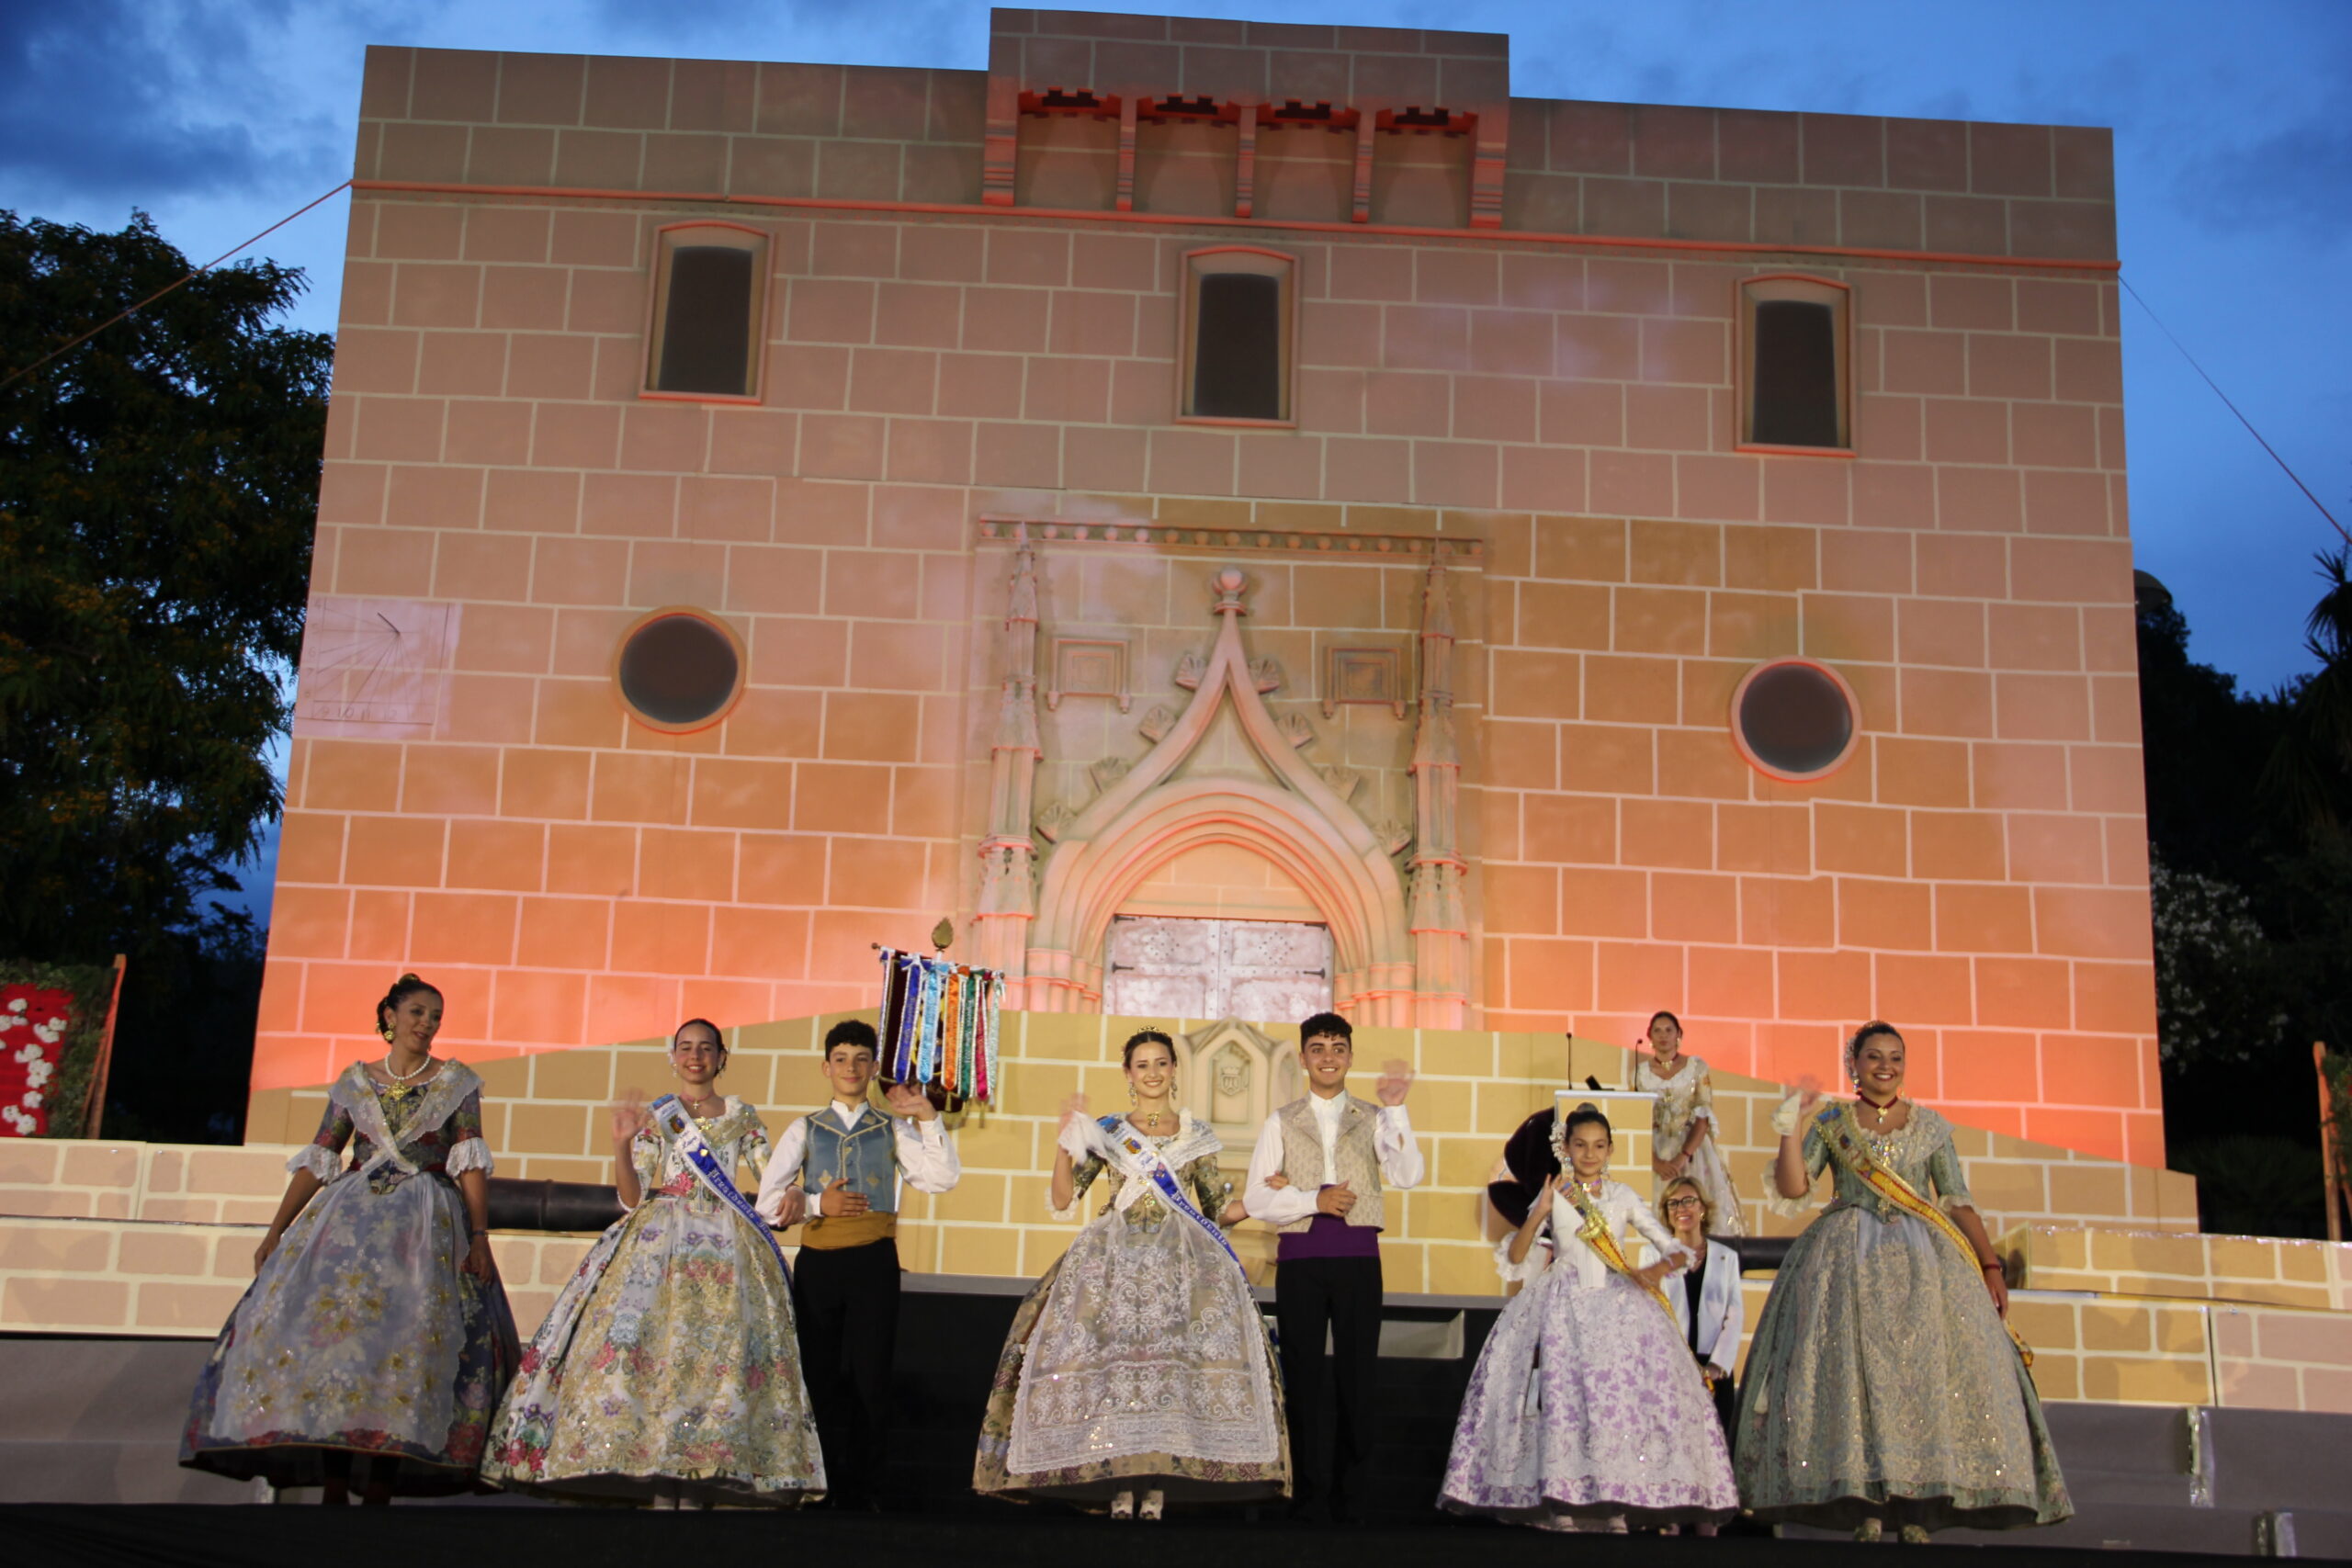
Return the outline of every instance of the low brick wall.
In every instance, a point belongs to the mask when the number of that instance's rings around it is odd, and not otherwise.
[[[2018,1227],[1999,1239],[2012,1278],[2032,1288],[2054,1291],[2084,1291],[2146,1297],[2175,1297],[2352,1313],[2352,1243],[2035,1224]]]

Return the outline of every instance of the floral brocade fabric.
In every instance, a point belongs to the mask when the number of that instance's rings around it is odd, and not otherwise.
[[[1722,1432],[1697,1368],[1668,1309],[1634,1280],[1608,1269],[1577,1230],[1578,1216],[1567,1200],[1559,1199],[1548,1222],[1555,1255],[1501,1312],[1472,1371],[1438,1501],[1449,1511],[1549,1529],[1573,1528],[1574,1521],[1623,1516],[1629,1523],[1658,1525],[1722,1520],[1733,1515],[1739,1503]],[[1632,1226],[1660,1251],[1669,1238],[1630,1188],[1609,1180],[1600,1197],[1614,1232]]]
[[[314,1145],[298,1164],[315,1172],[333,1168],[334,1154],[350,1145],[354,1162],[322,1187],[287,1231],[229,1318],[198,1380],[180,1462],[241,1479],[262,1477],[281,1487],[320,1483],[330,1450],[374,1457],[373,1475],[399,1495],[429,1495],[470,1489],[497,1404],[520,1354],[503,1287],[462,1272],[471,1239],[468,1218],[449,1168],[483,1169],[479,1077],[451,1061],[426,1085],[383,1087],[355,1066],[334,1087]],[[390,1140],[389,1147],[362,1130],[371,1126]]]
[[[1040,1278],[1015,1314],[988,1400],[974,1472],[975,1490],[1014,1498],[1105,1499],[1123,1488],[1159,1487],[1170,1496],[1236,1500],[1289,1494],[1289,1451],[1272,1342],[1243,1271],[1203,1228],[1148,1190],[1123,1210],[1112,1207],[1082,1228],[1065,1255]],[[1228,1197],[1214,1153],[1186,1163],[1174,1173],[1203,1213],[1215,1215]],[[1074,1168],[1079,1194],[1105,1172],[1102,1162],[1090,1158]],[[1112,1168],[1105,1181],[1116,1200],[1124,1176]]]
[[[1637,1089],[1653,1093],[1653,1146],[1661,1156],[1685,1147],[1694,1121],[1703,1117],[1705,1125],[1695,1147],[1690,1149],[1689,1177],[1698,1184],[1711,1212],[1709,1234],[1735,1237],[1744,1235],[1744,1222],[1734,1184],[1717,1137],[1709,1066],[1702,1059],[1689,1055],[1673,1077],[1661,1077],[1655,1070],[1654,1058],[1644,1053],[1636,1064],[1633,1081]],[[1661,1195],[1668,1178],[1654,1177],[1652,1201]]]
[[[1735,1454],[1743,1496],[1759,1517],[1846,1529],[1868,1518],[1926,1528],[2008,1529],[2060,1521],[2073,1513],[2032,1381],[1996,1311],[1977,1265],[1935,1228],[1883,1201],[1847,1168],[1813,1126],[1801,1145],[1809,1172],[1833,1166],[1836,1200],[1792,1241],[1762,1312],[1747,1361]],[[1874,1154],[1919,1192],[1950,1204],[1969,1201],[1947,1121],[1916,1102],[1903,1129],[1871,1142]]]
[[[560,1293],[529,1348],[492,1432],[483,1478],[514,1490],[616,1502],[644,1500],[666,1481],[711,1501],[792,1506],[823,1494],[824,1468],[801,1374],[789,1282],[769,1242],[698,1181],[680,1150],[655,1128],[638,1134],[631,1156],[644,1200],[601,1237]],[[719,1116],[695,1124],[721,1169],[750,1168],[754,1187],[770,1146],[757,1111],[730,1097]]]

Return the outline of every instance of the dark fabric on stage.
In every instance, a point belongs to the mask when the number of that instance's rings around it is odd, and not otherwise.
[[[960,1568],[1095,1568],[1126,1543],[1101,1519],[1037,1509],[996,1508],[981,1516],[795,1514],[738,1509],[684,1514],[578,1508],[556,1505],[408,1506],[372,1510],[294,1506],[23,1505],[0,1506],[0,1532],[11,1568],[399,1568],[492,1562],[504,1568],[644,1568],[648,1562],[949,1562]],[[1172,1515],[1162,1529],[1175,1532],[1185,1553],[1231,1568],[1286,1568],[1336,1555],[1353,1568],[1427,1568],[1474,1553],[1483,1568],[1561,1568],[1564,1542],[1544,1532],[1442,1519],[1335,1535],[1317,1529],[1206,1513]],[[1705,1542],[1594,1535],[1574,1538],[1575,1568],[1657,1568],[1668,1558],[1700,1568],[1791,1568],[1856,1556],[1857,1548],[1836,1541],[1726,1537]],[[2100,1551],[2095,1568],[2233,1568],[2248,1559],[2172,1551]],[[2092,1560],[2080,1549],[2003,1542],[2001,1568],[2068,1568]],[[1949,1560],[1960,1568],[1985,1561],[1973,1544],[1904,1548],[1899,1562],[1916,1568]]]
[[[1555,1112],[1547,1109],[1525,1119],[1507,1141],[1502,1157],[1510,1178],[1488,1184],[1487,1195],[1496,1211],[1514,1228],[1522,1224],[1545,1179],[1561,1174],[1562,1168],[1550,1142]]]
[[[888,1448],[892,1370],[899,1316],[900,1267],[894,1237],[863,1246],[834,1249],[801,1248],[795,1262],[793,1286],[804,1375],[819,1431],[830,1495],[841,1503],[856,1506],[875,1496]]]
[[[1377,1255],[1368,1258],[1294,1258],[1281,1262],[1277,1275],[1275,1312],[1292,1449],[1294,1510],[1311,1515],[1329,1509],[1343,1517],[1363,1515],[1369,1505],[1368,1477],[1374,1434],[1374,1404],[1382,1316],[1383,1276]],[[1336,1404],[1333,1452],[1325,1454],[1320,1440],[1323,1389],[1328,1372]],[[1326,1359],[1327,1328],[1332,1354]]]

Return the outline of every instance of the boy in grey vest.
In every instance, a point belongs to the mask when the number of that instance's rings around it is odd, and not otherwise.
[[[1357,1523],[1368,1500],[1374,1391],[1384,1293],[1378,1242],[1385,1218],[1384,1188],[1408,1189],[1422,1181],[1425,1168],[1403,1106],[1413,1075],[1404,1061],[1389,1062],[1376,1088],[1377,1106],[1346,1093],[1346,1078],[1352,1063],[1352,1030],[1346,1019],[1325,1011],[1300,1024],[1301,1056],[1310,1092],[1270,1115],[1252,1153],[1243,1202],[1248,1213],[1279,1231],[1275,1305],[1293,1453],[1294,1516]],[[1317,1447],[1327,1333],[1334,1352],[1337,1450],[1328,1478]]]
[[[835,1024],[826,1036],[822,1070],[832,1092],[829,1106],[792,1122],[776,1143],[755,1202],[756,1210],[780,1230],[806,1220],[793,1274],[793,1294],[805,1376],[835,1507],[876,1507],[879,1472],[887,1450],[889,1395],[900,1280],[894,1230],[901,1180],[925,1193],[952,1190],[961,1174],[954,1145],[928,1098],[912,1084],[894,1085],[887,1094],[891,1114],[880,1113],[867,1099],[877,1067],[875,1026],[853,1018]]]

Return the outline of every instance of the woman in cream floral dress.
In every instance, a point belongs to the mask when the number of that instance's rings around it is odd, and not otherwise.
[[[780,1253],[732,1179],[739,1168],[749,1168],[755,1187],[770,1145],[755,1109],[714,1089],[728,1053],[716,1026],[699,1019],[679,1027],[669,1054],[680,1088],[647,1107],[626,1101],[613,1110],[617,1191],[629,1213],[604,1234],[559,1297],[532,1343],[493,1430],[483,1476],[509,1488],[577,1498],[650,1502],[654,1507],[701,1507],[716,1502],[791,1506],[821,1495],[826,1480],[801,1374],[790,1290]]]
[[[1219,1175],[1217,1135],[1171,1103],[1175,1055],[1166,1033],[1146,1030],[1126,1042],[1122,1059],[1135,1103],[1127,1116],[1089,1120],[1078,1097],[1064,1114],[1051,1185],[1056,1217],[1071,1218],[1085,1190],[1106,1172],[1113,1201],[1035,1284],[1016,1314],[990,1391],[975,1466],[976,1491],[1015,1498],[1052,1497],[1108,1505],[1114,1517],[1159,1518],[1168,1497],[1236,1500],[1287,1495],[1290,1464],[1272,1345],[1245,1275],[1218,1226],[1240,1215]]]
[[[515,1330],[492,1254],[487,1227],[487,1179],[493,1164],[481,1134],[481,1078],[462,1064],[430,1055],[444,1007],[439,991],[405,974],[376,1010],[387,1053],[379,1063],[354,1064],[333,1086],[316,1139],[288,1165],[293,1179],[255,1256],[255,1279],[228,1320],[198,1380],[180,1455],[183,1465],[284,1487],[322,1485],[324,1502],[344,1503],[356,1486],[367,1502],[472,1489],[492,1416],[519,1356]]]
[[[1632,1080],[1636,1089],[1653,1094],[1653,1201],[1663,1195],[1665,1183],[1686,1177],[1697,1184],[1712,1213],[1712,1235],[1736,1237],[1745,1234],[1736,1190],[1719,1145],[1709,1068],[1704,1060],[1682,1053],[1682,1030],[1674,1013],[1660,1010],[1653,1016],[1646,1030],[1650,1055],[1638,1057]]]

